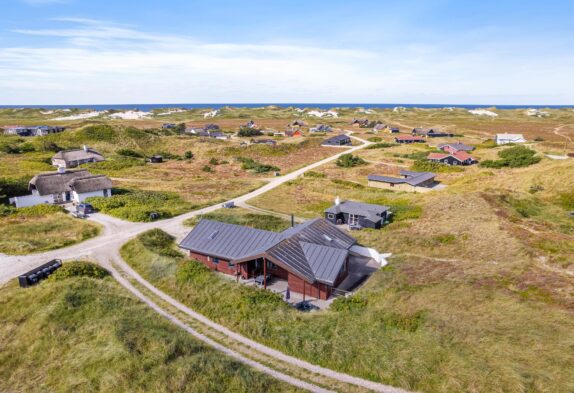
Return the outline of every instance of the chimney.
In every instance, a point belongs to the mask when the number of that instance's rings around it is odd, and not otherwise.
[[[337,196],[335,200],[335,204],[336,206],[340,205],[340,201],[341,203],[339,196]]]
[[[294,227],[295,225],[294,214],[291,214],[291,227]]]
[[[83,150],[86,152],[88,152],[88,147],[85,145],[83,145]]]
[[[66,171],[66,170],[65,166],[60,165],[59,167],[58,165],[58,170],[57,168],[58,173],[65,173]]]

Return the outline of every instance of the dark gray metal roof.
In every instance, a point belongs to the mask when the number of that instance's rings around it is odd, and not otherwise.
[[[373,222],[377,222],[382,219],[381,215],[386,212],[390,208],[388,206],[371,204],[363,203],[352,201],[343,201],[338,204],[336,204],[325,210],[326,213],[330,213],[337,214],[342,213],[359,215]]]
[[[458,142],[458,143],[441,144],[437,147],[439,147],[439,149],[443,149],[445,147],[449,146],[457,150],[462,151],[473,151],[475,148],[472,146],[467,145],[463,143]]]
[[[374,175],[368,175],[368,180],[372,181],[376,181],[389,183],[396,184],[403,184],[405,183],[410,185],[415,186],[432,179],[437,175],[431,172],[416,172],[412,171],[400,170],[400,175],[405,177],[401,178],[388,176]]]
[[[323,144],[330,144],[334,143],[338,144],[342,141],[350,141],[350,137],[346,135],[342,134],[341,135],[337,135],[327,139],[323,141]]]
[[[279,233],[261,230],[209,220],[201,220],[180,244],[181,248],[237,262],[241,262],[265,256],[285,269],[294,273],[310,282],[320,281],[329,284],[333,284],[348,254],[348,249],[355,244],[356,240],[326,220],[322,218],[308,221]]]
[[[231,260],[238,259],[264,251],[281,240],[281,235],[278,233],[256,229],[248,227],[204,219],[202,219],[182,241],[179,245],[182,248],[209,255]]]
[[[348,250],[330,247],[304,242],[300,242],[301,247],[306,258],[315,277],[318,281],[333,285],[338,276],[341,269],[348,255]]]

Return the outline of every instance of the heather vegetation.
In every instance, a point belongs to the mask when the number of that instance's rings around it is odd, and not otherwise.
[[[150,309],[143,303],[127,295],[125,290],[94,265],[83,262],[67,262],[49,279],[23,291],[14,280],[0,288],[0,347],[0,391],[13,392],[38,392],[53,391],[94,392],[143,391],[166,392],[216,392],[241,391],[292,392],[297,390],[257,372],[224,356],[203,344]]]

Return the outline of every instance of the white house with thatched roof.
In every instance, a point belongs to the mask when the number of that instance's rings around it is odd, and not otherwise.
[[[66,150],[62,150],[55,154],[52,158],[52,165],[56,166],[56,167],[73,168],[86,163],[95,162],[100,162],[105,160],[103,156],[98,152],[84,145],[82,149]]]
[[[9,201],[17,207],[23,207],[32,206],[45,203],[52,204],[73,203],[81,203],[87,198],[95,196],[103,197],[107,197],[111,196],[112,181],[105,175],[93,175],[84,169],[80,170],[68,170],[60,167],[57,172],[42,173],[35,176],[30,180],[28,189],[32,194],[11,198]]]

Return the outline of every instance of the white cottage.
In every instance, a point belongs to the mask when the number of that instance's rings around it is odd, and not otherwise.
[[[501,134],[497,134],[496,137],[496,144],[499,145],[514,143],[525,143],[526,141],[522,134],[512,134],[505,133]]]
[[[83,202],[86,198],[94,196],[105,197],[111,196],[112,181],[105,175],[93,175],[84,169],[80,170],[70,170],[60,167],[57,172],[45,173],[39,174],[33,177],[29,183],[29,190],[32,194],[10,198],[10,203],[15,204],[16,207],[23,207],[32,206],[45,203],[53,204],[68,203],[70,202],[79,203]]]

